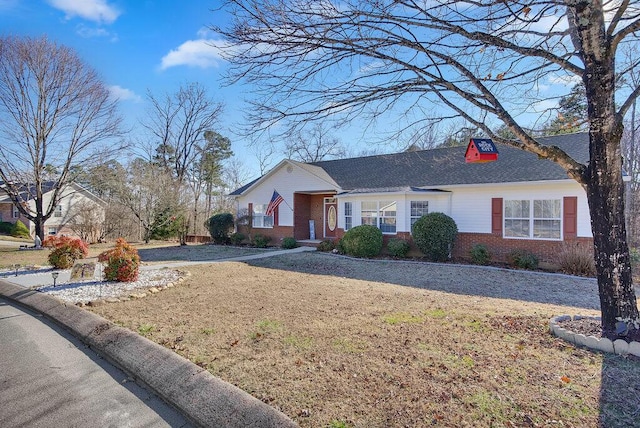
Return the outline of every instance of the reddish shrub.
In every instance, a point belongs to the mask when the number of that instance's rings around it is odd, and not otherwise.
[[[115,247],[102,253],[98,257],[99,261],[106,264],[104,270],[105,278],[110,281],[127,282],[137,281],[139,268],[140,260],[137,250],[123,239],[119,238],[116,242]]]
[[[76,260],[84,258],[88,256],[88,245],[78,238],[72,238],[61,236],[54,239],[46,240],[48,247],[54,247],[48,257],[49,263],[57,269],[67,269],[72,267]]]

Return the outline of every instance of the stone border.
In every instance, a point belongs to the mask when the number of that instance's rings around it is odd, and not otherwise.
[[[640,357],[640,342],[633,341],[629,343],[621,338],[614,341],[607,338],[588,336],[570,331],[560,326],[563,321],[587,319],[600,320],[600,317],[594,317],[578,315],[571,317],[571,315],[560,315],[550,319],[549,324],[550,332],[556,336],[577,346],[581,347],[585,347],[592,350],[621,355],[631,354]]]

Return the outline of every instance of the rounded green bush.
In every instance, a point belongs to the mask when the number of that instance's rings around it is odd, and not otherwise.
[[[219,244],[225,244],[229,242],[229,236],[232,231],[234,226],[234,221],[232,213],[221,213],[211,216],[208,221],[208,226],[209,232],[214,243]]]
[[[11,235],[15,237],[25,238],[29,238],[30,234],[29,230],[25,224],[21,221],[17,220],[15,224],[13,226],[11,231]]]
[[[509,253],[508,258],[511,265],[518,268],[530,270],[533,270],[538,268],[539,261],[537,256],[525,250],[517,249]]]
[[[379,255],[383,246],[383,236],[381,231],[377,227],[370,225],[361,225],[348,230],[340,241],[340,248],[347,254],[356,257],[373,257]]]
[[[491,255],[489,251],[485,245],[481,244],[475,244],[470,251],[471,259],[474,264],[483,265],[487,265],[491,259]]]
[[[229,239],[233,245],[239,245],[246,239],[245,235],[239,232],[235,232],[237,233],[232,233],[229,237]]]
[[[387,244],[387,248],[389,255],[398,258],[405,258],[410,249],[410,244],[406,241],[398,238],[390,239]]]
[[[296,240],[292,237],[284,237],[282,241],[281,247],[284,249],[292,249],[297,247],[298,245]]]
[[[254,245],[258,248],[266,248],[268,244],[271,240],[271,237],[259,234],[255,234],[253,241]]]
[[[431,260],[439,262],[447,261],[450,257],[454,241],[457,235],[458,231],[455,221],[450,217],[445,214],[436,212],[427,214],[418,219],[413,226],[412,230],[413,240],[420,251]]]
[[[317,247],[317,250],[323,252],[329,252],[333,251],[336,247],[334,241],[328,239],[320,242]]]

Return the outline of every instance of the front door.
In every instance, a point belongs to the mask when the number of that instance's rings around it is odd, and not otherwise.
[[[324,238],[334,238],[336,235],[338,217],[337,208],[337,203],[336,198],[324,198]]]

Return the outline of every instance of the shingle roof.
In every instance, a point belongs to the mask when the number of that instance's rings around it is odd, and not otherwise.
[[[465,146],[334,160],[304,164],[296,163],[308,170],[312,167],[320,168],[345,192],[365,192],[398,190],[412,188],[429,188],[448,185],[560,180],[569,178],[565,171],[558,165],[550,160],[540,159],[535,154],[509,146],[496,144],[499,152],[498,161],[486,163],[465,163]],[[589,140],[587,132],[547,137],[537,139],[541,144],[558,146],[579,162],[586,163],[589,157]],[[230,195],[240,195],[263,177],[261,177],[234,191]]]
[[[499,152],[498,161],[486,163],[465,163],[465,147],[442,148],[438,149],[317,162],[312,164],[322,168],[336,181],[343,190],[381,188],[398,188],[407,186],[424,187],[464,184],[560,180],[569,178],[564,170],[552,161],[541,159],[536,155],[514,147],[497,144]],[[588,133],[577,133],[551,137],[540,138],[539,142],[546,145],[556,145],[580,162],[586,162],[588,158]]]

